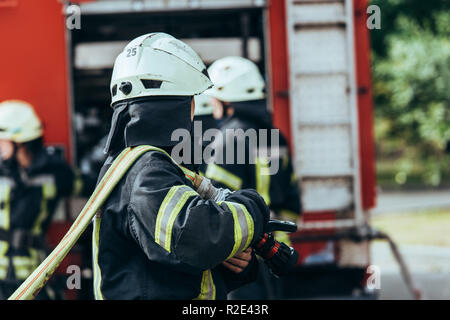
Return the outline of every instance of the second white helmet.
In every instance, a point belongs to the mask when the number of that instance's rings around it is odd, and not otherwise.
[[[28,142],[37,139],[43,135],[43,127],[39,118],[30,104],[26,102],[18,100],[8,100],[0,103],[0,139],[9,140],[18,143]]]
[[[122,100],[148,96],[193,96],[201,93],[212,86],[205,66],[198,54],[188,45],[166,33],[151,33],[139,37],[131,41],[117,58],[115,62],[110,86],[112,97],[112,104]]]
[[[247,101],[263,99],[265,95],[264,91],[265,87],[265,83],[256,64],[249,60],[238,56],[230,56],[215,61],[208,69],[208,73],[215,86],[206,92],[208,94],[222,101],[229,102]]]
[[[200,95],[195,96],[195,109],[194,116],[212,115],[214,111],[214,106],[212,103],[212,97],[208,95],[204,94],[200,94]]]

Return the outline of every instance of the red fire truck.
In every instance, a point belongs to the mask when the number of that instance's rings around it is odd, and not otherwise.
[[[270,103],[275,124],[289,140],[301,189],[303,213],[299,225],[299,231],[290,237],[300,256],[300,260],[286,290],[286,298],[349,296],[364,296],[367,268],[370,264],[370,238],[368,234],[369,214],[376,200],[369,31],[366,26],[368,0],[73,0],[0,0],[0,35],[1,43],[0,66],[0,100],[21,99],[32,103],[45,124],[45,143],[62,147],[69,161],[80,167],[83,159],[107,132],[111,113],[109,106],[109,82],[114,58],[129,40],[144,33],[159,31],[166,32],[189,43],[208,64],[223,56],[240,55],[255,61],[266,76]],[[62,207],[49,233],[49,240],[54,243],[64,234],[83,200],[74,199]],[[59,269],[63,273],[68,264],[83,264],[81,252],[76,249]],[[78,291],[68,290],[64,298],[73,299],[87,296]],[[89,279],[89,271],[85,270],[84,276]]]

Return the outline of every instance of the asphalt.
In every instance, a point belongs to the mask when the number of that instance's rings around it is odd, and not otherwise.
[[[423,300],[432,299],[446,300],[450,299],[450,248],[444,247],[409,245],[400,245],[399,248],[408,266],[415,287],[421,291]],[[404,299],[413,299],[407,288],[400,273],[400,269],[393,256],[387,243],[381,242],[374,242],[371,247],[372,253],[372,264],[379,267],[381,284],[379,292],[379,299],[391,300]]]
[[[450,190],[441,190],[437,191],[419,191],[397,192],[378,192],[377,199],[377,207],[371,211],[373,215],[396,213],[410,213],[416,211],[421,211],[431,209],[445,209],[450,208]]]

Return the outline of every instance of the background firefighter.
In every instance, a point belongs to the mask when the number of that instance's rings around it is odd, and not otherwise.
[[[216,143],[214,161],[207,166],[206,177],[211,178],[216,186],[238,190],[242,188],[253,188],[262,196],[276,218],[296,222],[301,211],[299,190],[286,140],[280,132],[277,146],[272,143],[270,131],[275,129],[272,124],[271,116],[267,108],[265,97],[265,83],[256,65],[249,60],[241,57],[225,57],[214,62],[207,70],[215,86],[206,92],[216,99],[213,103],[216,108],[214,115],[225,119],[220,127],[223,136],[227,137]],[[234,298],[245,299],[282,298],[280,282],[275,280],[262,263],[258,282],[247,286],[233,293]],[[226,132],[232,129],[235,133],[238,129],[255,131],[257,140],[254,144],[250,143],[246,135],[237,135],[232,139],[228,139]],[[230,147],[234,149],[234,162],[218,161],[220,155],[224,155]],[[265,129],[268,135],[266,150],[261,150],[259,129]],[[244,145],[244,163],[238,163],[239,145]],[[277,238],[284,242],[289,243],[289,238],[286,233],[277,232]],[[269,166],[276,161],[275,172],[270,172]],[[272,152],[271,148],[277,148],[276,152]]]
[[[27,102],[12,100],[0,103],[0,204],[0,299],[6,299],[26,279],[42,260],[46,247],[45,234],[56,210],[57,205],[60,199],[67,196],[81,194],[87,195],[92,191],[95,181],[89,177],[82,176],[70,168],[59,151],[52,147],[44,147],[42,136],[43,132],[43,125],[31,106]],[[37,298],[48,298],[52,296],[52,290],[45,290]]]

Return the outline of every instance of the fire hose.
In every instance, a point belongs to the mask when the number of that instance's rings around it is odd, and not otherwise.
[[[116,158],[98,184],[93,193],[76,219],[68,231],[57,246],[49,255],[31,274],[8,299],[11,300],[29,300],[34,299],[50,278],[91,222],[115,187],[135,161],[143,154],[148,151],[159,151],[165,153],[170,159],[170,157],[165,151],[155,147],[143,145],[141,146],[124,149]],[[283,275],[289,268],[294,266],[298,258],[297,252],[284,244],[277,242],[269,233],[276,230],[295,231],[297,227],[293,224],[281,222],[276,222],[272,221],[269,226],[266,234],[258,242],[259,247],[255,249],[266,261],[275,274],[279,275]],[[198,189],[203,179],[202,177],[180,166],[184,173],[193,183],[194,189]]]

